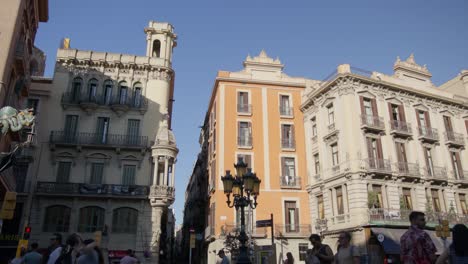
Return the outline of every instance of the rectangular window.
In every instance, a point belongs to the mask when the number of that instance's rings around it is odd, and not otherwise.
[[[334,109],[333,104],[331,104],[327,106],[328,116],[328,123],[329,125],[333,125],[335,122]]]
[[[91,166],[91,171],[90,184],[102,184],[103,176],[104,163],[92,163]]]
[[[296,202],[294,201],[285,201],[285,205],[284,203],[285,208],[286,232],[298,232],[299,230],[299,210],[296,206]]]
[[[240,113],[250,113],[250,106],[249,101],[248,92],[238,92],[238,100],[237,111]]]
[[[137,108],[141,106],[142,89],[140,87],[136,87],[134,91],[134,107],[138,107]]]
[[[332,145],[331,144],[332,161],[332,165],[335,166],[339,165],[338,145],[336,143]]]
[[[127,132],[127,140],[128,144],[133,145],[137,145],[141,143],[140,140],[140,120],[132,119],[128,119]]]
[[[400,114],[399,107],[398,105],[390,104],[391,117],[392,121],[399,121],[400,119]]]
[[[291,178],[294,178],[295,176],[295,159],[291,157],[282,157],[281,160],[282,170],[282,174],[283,176],[287,176]]]
[[[78,115],[66,115],[64,131],[65,141],[68,142],[74,142],[76,141],[78,126]]]
[[[253,230],[252,228],[253,228],[252,224],[254,219],[253,218],[253,211],[250,207],[246,207],[244,211],[245,223],[245,231],[247,234],[251,234]],[[236,226],[240,231],[241,225],[241,210],[240,208],[236,210]]]
[[[107,142],[107,137],[109,129],[110,119],[111,118],[105,117],[98,117],[96,129],[96,143],[101,144],[106,144]]]
[[[374,201],[374,204],[375,208],[383,208],[383,199],[382,186],[378,185],[372,185],[372,190],[376,195],[376,201]]]
[[[404,173],[409,171],[407,160],[406,150],[405,148],[405,144],[401,142],[396,142],[397,157],[398,163],[398,168],[399,172]]]
[[[242,121],[240,122],[238,122],[238,146],[245,147],[251,147],[252,145],[252,141],[251,124],[250,122]]]
[[[453,172],[454,170],[454,175],[456,179],[462,179],[464,175],[463,174],[462,163],[461,165],[460,154],[457,152],[450,152],[452,162]]]
[[[282,124],[281,127],[281,132],[282,148],[295,148],[294,133],[294,126],[291,124]]]
[[[319,154],[318,153],[314,155],[314,163],[315,171],[316,175],[319,175],[321,173],[320,162],[319,158]]]
[[[316,119],[314,116],[311,120],[312,126],[312,137],[316,137],[317,135],[317,124]]]
[[[424,147],[423,150],[424,150],[426,166],[427,166],[427,172],[429,176],[435,176],[434,173],[433,159],[432,154],[432,149],[428,147]]]
[[[439,194],[438,190],[431,190],[431,194],[432,198],[433,208],[435,212],[441,212],[441,206]]]
[[[367,116],[373,116],[372,103],[371,99],[367,98],[365,98],[363,99],[364,109],[364,114]]]
[[[57,175],[56,179],[57,183],[68,183],[69,181],[70,174],[71,170],[72,162],[69,162],[61,161],[59,162],[58,163]]]
[[[424,134],[422,135],[426,135],[427,129],[432,127],[431,126],[430,122],[429,113],[426,111],[420,110],[416,110],[417,115],[417,119],[418,125],[421,129],[421,132]]]
[[[112,96],[112,91],[113,87],[112,82],[106,82],[105,87],[105,99],[104,97],[105,103],[106,105],[110,105],[111,104]]]
[[[252,168],[252,158],[250,154],[238,154],[237,157],[237,161],[242,160],[246,165],[247,163],[247,168]]]
[[[413,210],[412,201],[411,189],[409,188],[403,188],[403,208],[401,209]]]
[[[122,186],[123,185],[135,185],[135,181],[136,167],[135,165],[124,165],[123,170]]]
[[[305,261],[307,257],[308,244],[306,243],[299,243],[299,261]]]
[[[290,99],[289,95],[280,95],[280,115],[285,116],[292,116],[292,109],[290,103]]]
[[[461,209],[463,215],[468,215],[468,211],[466,199],[466,195],[464,194],[458,194],[460,203]]]
[[[448,132],[453,132],[453,129],[451,119],[449,116],[443,116],[444,123],[445,129]]]
[[[337,211],[338,215],[340,215],[344,214],[344,199],[342,189],[342,187],[338,187],[334,190],[336,190],[336,195],[337,207]]]
[[[323,195],[319,195],[318,197],[317,195],[317,205],[318,215],[319,219],[325,219],[325,217],[324,202]]]

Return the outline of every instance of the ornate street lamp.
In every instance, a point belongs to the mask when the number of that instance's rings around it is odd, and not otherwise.
[[[241,230],[238,239],[240,243],[239,252],[237,263],[242,264],[250,264],[251,262],[249,256],[247,244],[248,238],[245,231],[245,224],[244,207],[250,206],[254,210],[257,206],[257,197],[260,192],[260,186],[261,180],[255,175],[257,174],[251,172],[251,169],[247,169],[247,164],[244,163],[242,159],[239,159],[237,164],[233,164],[236,169],[236,177],[232,176],[229,170],[226,171],[226,175],[221,177],[223,183],[224,191],[227,197],[227,204],[229,208],[235,207],[236,210],[241,209]],[[230,198],[231,192],[233,196],[232,206]],[[253,198],[253,201],[250,199]]]

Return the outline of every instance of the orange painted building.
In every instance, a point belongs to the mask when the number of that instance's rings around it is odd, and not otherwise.
[[[302,95],[309,81],[303,78],[292,78],[283,73],[283,66],[279,60],[269,58],[263,50],[257,57],[252,58],[248,56],[244,63],[244,69],[239,72],[220,71],[216,78],[208,109],[203,133],[209,133],[207,146],[209,198],[207,221],[204,239],[207,245],[207,263],[215,263],[218,250],[225,247],[224,242],[227,233],[236,231],[240,226],[240,217],[234,208],[228,208],[221,179],[227,169],[235,174],[234,164],[241,157],[261,180],[260,194],[257,200],[259,206],[253,210],[246,209],[246,233],[255,240],[255,263],[260,263],[261,258],[267,256],[271,242],[271,228],[255,228],[255,221],[269,219],[272,213],[274,217],[274,228],[276,251],[276,262],[288,252],[292,252],[295,259],[299,260],[309,245],[307,239],[311,232],[311,223],[309,209],[308,195],[305,188],[308,183],[303,116],[300,107]]]

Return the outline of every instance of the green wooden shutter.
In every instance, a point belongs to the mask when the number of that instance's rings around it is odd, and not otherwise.
[[[71,162],[59,162],[57,172],[57,178],[56,178],[58,183],[68,183],[69,181],[69,177],[71,169]]]
[[[122,184],[125,185],[133,185],[135,184],[135,180],[136,166],[134,165],[124,165],[123,174]]]
[[[90,184],[102,184],[102,180],[104,164],[100,163],[92,163],[91,170]]]

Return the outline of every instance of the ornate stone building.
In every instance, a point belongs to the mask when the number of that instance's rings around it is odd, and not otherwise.
[[[32,192],[31,212],[28,217],[32,230],[31,241],[38,241],[41,246],[46,246],[52,233],[58,232],[64,235],[79,231],[85,238],[93,238],[96,231],[103,231],[101,246],[111,256],[120,255],[120,250],[135,249],[140,259],[150,263],[158,263],[171,256],[174,219],[170,206],[175,198],[174,186],[176,157],[178,152],[174,135],[171,129],[171,118],[174,87],[174,71],[172,67],[172,51],[176,44],[176,37],[172,24],[151,21],[145,30],[147,45],[146,56],[142,56],[79,50],[66,47],[58,50],[54,75],[42,88],[48,91],[47,100],[38,103],[42,119],[37,141],[38,145],[34,158],[38,163],[37,174],[30,176]]]
[[[304,113],[306,134],[309,183],[307,189],[310,199],[310,208],[314,231],[325,236],[326,243],[335,245],[337,233],[344,230],[352,232],[354,242],[365,256],[383,261],[384,255],[399,254],[399,238],[409,224],[408,214],[412,210],[425,211],[429,229],[434,229],[441,219],[447,219],[451,223],[468,223],[467,199],[468,193],[468,155],[466,151],[468,127],[468,75],[466,71],[439,87],[433,85],[428,67],[417,64],[412,55],[403,61],[398,58],[394,65],[392,75],[358,69],[346,64],[338,66],[337,71],[324,81],[308,89],[304,95],[301,109]],[[440,251],[442,247],[441,239],[436,237],[434,231],[428,231]]]

